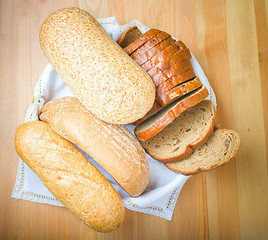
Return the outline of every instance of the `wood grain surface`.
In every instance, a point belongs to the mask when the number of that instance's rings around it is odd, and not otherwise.
[[[268,1],[262,0],[187,0],[150,0],[146,1],[138,0],[79,0],[11,0],[0,2],[0,71],[1,75],[0,82],[0,123],[1,127],[0,146],[0,239],[214,239],[268,239],[268,100]],[[172,222],[160,218],[127,210],[125,220],[120,228],[108,235],[95,232],[83,224],[66,209],[27,201],[10,199],[16,176],[18,160],[13,141],[15,130],[23,122],[27,108],[31,102],[35,83],[48,62],[39,47],[38,34],[40,26],[47,16],[56,9],[71,6],[78,6],[90,12],[97,18],[116,16],[120,24],[125,24],[135,19],[150,27],[161,29],[184,41],[197,58],[215,91],[218,105],[217,122],[223,128],[235,129],[241,137],[241,144],[237,157],[228,164],[213,171],[196,175],[189,179],[182,190],[175,209]]]

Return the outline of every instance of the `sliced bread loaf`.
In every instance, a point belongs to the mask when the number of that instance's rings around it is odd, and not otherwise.
[[[175,101],[185,95],[201,87],[202,85],[202,84],[198,77],[195,77],[195,78],[179,85],[178,85],[171,89],[167,92],[163,94],[157,94],[156,99],[160,104],[161,106],[165,106]]]
[[[138,26],[136,26],[128,28],[123,34],[122,34],[117,42],[122,48],[124,48],[126,47],[139,38],[142,34],[138,28],[136,27]]]
[[[133,53],[136,50],[160,32],[160,30],[155,29],[151,29],[142,35],[137,39],[126,47],[124,49],[125,52],[129,55]]]
[[[219,130],[216,130],[211,136],[206,143],[199,148],[194,150],[191,155],[181,161],[179,161],[172,163],[168,163],[164,165],[174,171],[179,172],[185,175],[195,174],[202,171],[206,171],[210,170],[227,163],[235,156],[238,150],[240,143],[240,139],[238,134],[232,130],[228,130],[223,129]]]
[[[162,162],[166,163],[170,162],[179,161],[186,157],[190,155],[193,149],[197,148],[203,145],[207,140],[214,130],[215,114],[215,109],[212,101],[206,100],[186,110],[179,116],[170,124],[156,135],[148,140],[146,141],[142,141],[141,143],[144,148],[146,152],[154,158]]]
[[[134,129],[135,134],[140,141],[144,141],[149,139],[154,136],[172,122],[173,122],[175,118],[179,116],[182,112],[204,100],[209,94],[205,86],[202,87],[188,94],[165,107],[152,116],[136,126],[135,131]]]

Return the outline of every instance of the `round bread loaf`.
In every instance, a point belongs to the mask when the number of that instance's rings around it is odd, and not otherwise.
[[[109,123],[120,124],[125,124],[133,122],[142,117],[150,110],[153,105],[155,98],[155,86],[148,74],[133,60],[129,57],[92,16],[87,12],[78,8],[66,8],[57,11],[51,14],[42,25],[40,31],[40,45],[49,61],[66,83],[70,86],[74,93],[86,108],[99,118]]]

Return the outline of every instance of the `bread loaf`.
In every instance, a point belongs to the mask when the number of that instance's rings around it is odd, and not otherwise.
[[[109,35],[94,18],[87,12],[78,8],[65,8],[52,13],[45,21],[42,25],[40,31],[40,45],[49,61],[65,82],[69,85],[83,105],[99,118],[109,123],[124,124],[132,122],[144,116],[150,109],[153,105],[155,96],[155,88],[151,79],[141,67],[125,53],[122,49]]]
[[[45,185],[55,197],[86,224],[97,231],[104,232],[109,232],[117,228],[122,222],[124,218],[124,206],[121,198],[109,182],[91,163],[87,161],[86,157],[68,141],[64,139],[54,132],[45,122],[38,121],[28,122],[22,125],[17,129],[15,137],[15,146],[19,155],[26,164],[38,175]]]
[[[51,101],[44,105],[40,119],[49,123],[53,130],[63,137],[75,144],[81,149],[88,154],[110,174],[130,195],[135,197],[140,195],[144,191],[148,184],[149,178],[149,168],[146,155],[142,147],[135,137],[123,126],[111,124],[109,124],[97,118],[93,115],[79,102],[77,98],[67,97]]]

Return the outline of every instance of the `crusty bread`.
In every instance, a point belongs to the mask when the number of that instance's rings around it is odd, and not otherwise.
[[[65,82],[69,85],[83,105],[99,118],[109,123],[124,124],[132,122],[144,116],[150,110],[153,105],[155,97],[155,87],[151,79],[141,67],[123,51],[121,47],[117,44],[93,17],[87,12],[78,8],[66,8],[57,11],[50,15],[41,26],[40,33],[40,44],[45,54],[53,66]]]
[[[123,126],[111,124],[109,124],[98,119],[94,116],[79,102],[77,98],[67,97],[51,101],[44,105],[40,119],[48,122],[55,132],[78,146],[82,150],[87,153],[111,175],[130,195],[135,197],[140,195],[144,191],[148,184],[149,178],[149,168],[147,158],[142,147],[135,137]]]
[[[156,87],[156,92],[159,96],[159,94],[163,94],[167,92],[172,88],[187,81],[187,80],[192,79],[195,77],[195,74],[192,68],[189,69],[181,73],[174,76],[163,82],[157,86]]]
[[[186,110],[180,115],[170,124],[156,135],[148,140],[140,142],[148,154],[150,154],[153,158],[165,163],[179,161],[186,157],[190,155],[194,148],[198,148],[204,144],[207,140],[214,130],[215,118],[215,109],[212,101],[206,100]]]
[[[150,61],[145,62],[141,67],[147,71],[149,71],[152,67],[156,66],[160,63],[166,60],[168,56],[171,56],[178,51],[183,50],[181,49],[186,49],[186,47],[184,43],[180,41],[175,42],[175,39],[174,42],[170,45],[165,48],[163,48],[161,52],[159,52],[153,56],[150,60]]]
[[[146,42],[145,44],[140,47],[134,52],[131,55],[131,56],[135,61],[137,64],[141,65],[148,60],[146,55],[145,52],[146,52],[160,43],[166,39],[171,39],[171,35],[166,33],[162,31],[159,33],[151,39]]]
[[[143,122],[136,126],[134,130],[135,134],[140,141],[144,141],[149,139],[154,136],[172,122],[173,122],[175,118],[179,116],[182,112],[204,100],[209,94],[204,85],[200,88],[188,94],[165,107],[147,119]]]
[[[121,198],[109,182],[91,163],[87,161],[86,157],[68,141],[64,139],[54,132],[45,122],[38,121],[28,122],[22,125],[17,129],[15,137],[15,146],[18,153],[22,159],[40,178],[53,195],[72,212],[82,220],[83,222],[97,231],[104,232],[110,232],[117,228],[122,222],[124,218],[124,206]]]
[[[167,92],[163,94],[157,94],[156,100],[160,103],[161,106],[165,106],[175,101],[185,95],[201,87],[202,85],[202,84],[198,77],[195,77],[195,78],[186,82],[176,86],[171,89]]]
[[[163,57],[159,57],[161,56],[160,54],[157,62],[151,59],[142,65],[141,66],[144,70],[149,71],[154,67],[157,67],[161,69],[162,70],[164,70],[170,67],[178,62],[191,59],[191,54],[188,48],[184,49],[182,49],[177,51],[176,53],[168,55],[168,54]],[[156,64],[155,62],[156,62],[158,63]],[[158,55],[157,53],[156,55]],[[152,58],[154,59],[154,57]],[[163,60],[160,60],[161,59]]]
[[[146,52],[145,51],[146,58],[147,56],[147,61],[148,61],[152,58],[158,53],[162,51],[162,50],[166,48],[175,42],[175,40],[170,37],[157,44],[157,45]],[[145,61],[144,65],[146,63]],[[141,67],[143,65],[142,63]]]
[[[125,46],[124,50],[129,56],[131,54],[144,44],[149,40],[159,33],[160,33],[160,30],[155,29],[151,29],[149,30],[138,38],[138,39],[133,42],[126,47]]]
[[[220,130],[216,130],[211,136],[206,143],[199,148],[194,150],[191,155],[181,161],[170,163],[165,164],[168,168],[174,171],[179,172],[185,175],[189,175],[197,173],[201,171],[206,171],[210,170],[227,163],[235,156],[238,150],[240,143],[240,139],[238,134],[232,130],[228,130],[222,129]]]
[[[131,27],[126,30],[120,37],[117,42],[123,49],[140,37],[142,34],[138,28],[137,26],[133,26],[135,27]]]
[[[157,86],[163,82],[174,76],[179,74],[191,68],[193,68],[189,59],[186,59],[186,60],[179,62],[173,65],[169,68],[164,70],[159,69],[157,66],[154,67],[148,71],[149,76],[152,77],[153,80],[156,86]]]

